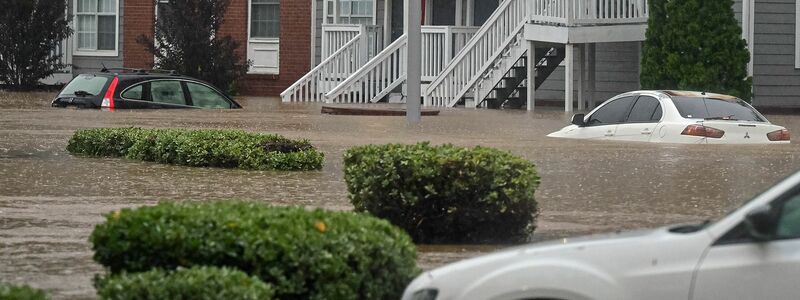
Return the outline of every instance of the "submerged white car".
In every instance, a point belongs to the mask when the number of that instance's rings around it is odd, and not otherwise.
[[[407,288],[403,296],[404,300],[493,299],[585,300],[592,299],[627,300],[642,299],[659,300],[692,299],[800,299],[800,181],[799,171],[718,221],[651,230],[533,244],[459,262],[421,274]]]
[[[772,124],[748,103],[733,96],[709,93],[681,91],[635,91],[619,95],[607,101],[587,114],[577,114],[573,116],[571,125],[549,135],[550,137],[669,143],[704,144],[743,144],[790,143],[790,133],[786,128]]]

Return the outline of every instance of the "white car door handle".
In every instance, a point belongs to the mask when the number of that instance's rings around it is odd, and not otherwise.
[[[652,134],[652,130],[651,132],[649,129],[645,129],[641,131],[641,134],[645,135],[649,135]]]
[[[614,136],[614,133],[611,131],[607,131],[605,134],[605,136]]]

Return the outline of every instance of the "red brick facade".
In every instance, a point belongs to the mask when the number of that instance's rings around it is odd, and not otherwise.
[[[155,9],[153,0],[122,0],[124,5],[123,9],[124,15],[121,24],[123,31],[123,44],[122,48],[123,62],[123,67],[136,68],[151,68],[153,65],[153,55],[146,51],[145,47],[137,43],[136,40],[140,35],[144,34],[152,37],[154,30]]]
[[[268,75],[248,74],[238,82],[238,89],[241,95],[269,96],[277,96],[286,88],[308,72],[311,67],[311,34],[312,0],[280,0],[280,32],[279,75]],[[142,34],[152,36],[154,30],[153,25],[155,8],[153,0],[124,0],[124,19],[122,23],[124,35],[123,57],[124,67],[141,68],[152,67],[153,57],[145,50],[143,46],[136,43],[135,38]],[[231,36],[240,43],[240,55],[244,60],[247,56],[248,0],[231,0],[221,30],[221,34]]]

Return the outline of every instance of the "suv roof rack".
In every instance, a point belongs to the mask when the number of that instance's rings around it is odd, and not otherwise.
[[[154,74],[166,74],[176,76],[180,74],[174,70],[150,69],[125,68],[108,68],[104,67],[99,71],[103,73],[108,73],[112,71],[121,71],[117,73],[134,73],[143,75]]]

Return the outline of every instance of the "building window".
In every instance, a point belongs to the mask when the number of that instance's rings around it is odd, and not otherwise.
[[[280,9],[279,0],[251,0],[250,38],[279,38],[280,32]]]
[[[76,49],[78,54],[103,55],[117,55],[118,33],[118,4],[117,0],[77,0],[75,4],[75,21]]]
[[[340,0],[339,5],[339,11],[340,23],[353,24],[364,24],[368,25],[372,24],[373,10],[373,0]]]
[[[332,24],[359,24],[372,25],[374,18],[374,0],[327,0],[326,5],[326,15],[327,23]],[[338,19],[337,21],[336,15],[338,15]]]

